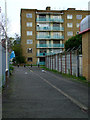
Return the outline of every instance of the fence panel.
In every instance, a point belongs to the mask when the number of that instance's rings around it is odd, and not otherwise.
[[[56,70],[60,72],[70,74],[76,76],[78,76],[78,72],[80,77],[81,75],[82,77],[82,55],[79,55],[79,59],[78,60],[77,52],[73,51],[75,52],[70,52],[62,54],[55,54],[51,56],[47,56],[47,60],[46,58],[47,62],[47,65],[46,66],[50,69]],[[78,65],[79,62],[79,66]],[[79,67],[79,69],[77,68]]]
[[[67,70],[66,69],[68,75],[69,73],[70,75],[70,54],[67,54],[66,56],[67,62],[67,66],[66,64]]]
[[[51,71],[53,67],[52,68],[53,63],[53,59],[51,54]]]
[[[59,53],[59,72],[61,72],[61,57]]]
[[[6,52],[4,48],[2,46],[2,85],[5,85],[5,81],[6,79],[5,80],[6,76],[5,74],[6,70]]]
[[[79,76],[82,76],[82,55],[79,55]]]
[[[58,70],[58,64],[57,55],[55,56],[56,58],[56,70]]]
[[[65,55],[62,55],[62,73],[65,73]]]
[[[2,45],[0,43],[0,87],[2,87]]]
[[[72,75],[76,76],[77,74],[77,58],[76,54],[72,54]]]

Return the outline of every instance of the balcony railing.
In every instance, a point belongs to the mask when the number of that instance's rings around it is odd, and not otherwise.
[[[37,57],[45,57],[47,55],[53,55],[59,53],[61,53],[61,51],[57,52],[53,52],[45,53],[37,53]]]
[[[65,19],[56,18],[58,19],[54,18],[37,18],[37,22],[44,22],[42,21],[47,22],[62,22],[63,24],[64,20]]]
[[[37,64],[41,65],[45,65],[45,62],[40,62],[38,63],[37,61]]]
[[[53,30],[58,31],[64,31],[64,27],[37,27],[37,31],[55,31]]]
[[[39,35],[38,34],[37,39],[64,39],[64,36],[57,36],[53,35],[55,36],[47,35],[43,35],[45,36]]]
[[[37,44],[37,48],[64,48],[64,44]]]
[[[37,56],[46,56],[48,54],[46,53],[37,53]]]

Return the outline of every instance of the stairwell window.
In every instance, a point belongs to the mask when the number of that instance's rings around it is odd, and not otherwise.
[[[78,20],[82,19],[82,15],[76,15],[76,19],[80,19]]]
[[[32,31],[27,31],[27,36],[32,36]]]
[[[32,44],[34,42],[30,39],[28,39],[27,42],[27,44]]]
[[[67,31],[67,36],[73,36],[73,31],[69,31],[68,33]]]
[[[67,23],[67,27],[70,28],[74,27],[73,26],[73,24],[71,23]]]
[[[32,18],[32,13],[27,13],[26,16],[28,18]]]
[[[26,25],[28,27],[32,27],[32,22],[27,22]]]
[[[28,57],[27,60],[28,62],[32,62],[33,61],[32,57]]]
[[[79,28],[80,24],[78,23],[76,23],[76,27]]]
[[[32,48],[27,48],[27,53],[32,53]]]
[[[67,19],[72,19],[74,17],[71,15],[67,15]]]

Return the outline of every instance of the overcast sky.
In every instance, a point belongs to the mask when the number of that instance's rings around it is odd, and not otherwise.
[[[40,9],[45,10],[47,6],[51,6],[51,9],[54,10],[54,9],[57,10],[66,10],[66,9],[71,7],[72,8],[76,8],[78,10],[88,10],[88,3],[90,0],[7,0],[7,18],[9,19],[8,28],[9,26],[8,32],[9,36],[14,36],[15,32],[16,33],[20,34],[20,9],[23,8],[36,9]],[[0,0],[0,6],[2,10],[3,11],[1,11],[3,15],[5,12],[5,0]]]

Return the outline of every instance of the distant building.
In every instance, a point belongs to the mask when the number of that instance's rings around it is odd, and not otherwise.
[[[64,45],[65,41],[69,39],[70,37],[74,36],[79,33],[79,25],[82,19],[88,15],[88,11],[82,10],[77,10],[74,8],[69,8],[66,10],[51,10],[51,8],[50,7],[46,7],[46,10],[28,9],[21,9],[21,43],[23,51],[23,54],[26,58],[27,63],[32,64],[39,64],[44,65],[45,63],[45,56],[46,54],[55,53],[59,53],[63,51],[64,49]]]

